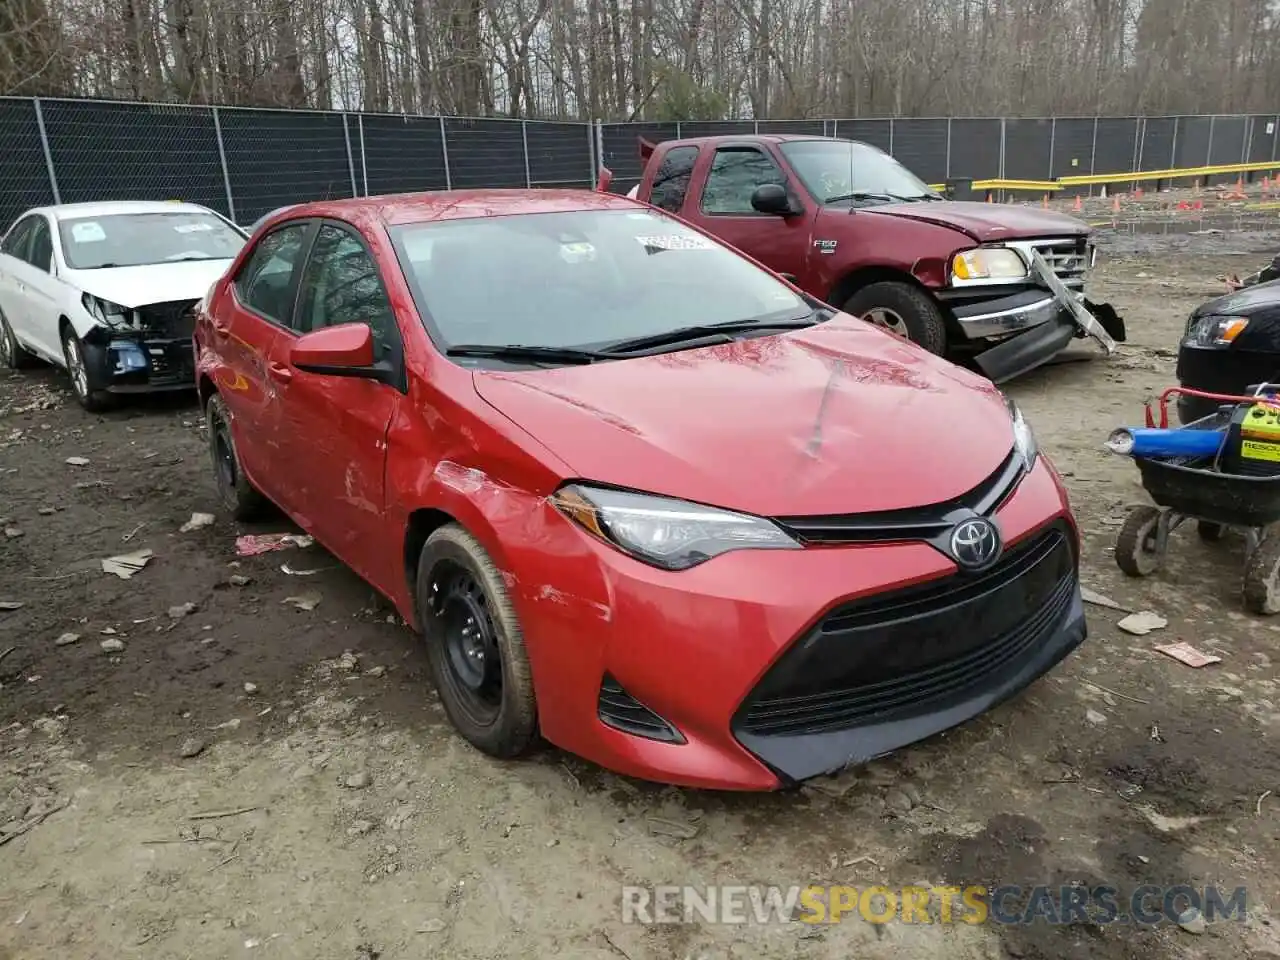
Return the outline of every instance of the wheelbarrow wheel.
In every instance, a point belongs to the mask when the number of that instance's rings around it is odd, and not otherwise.
[[[1197,532],[1201,540],[1208,543],[1215,543],[1219,541],[1223,538],[1226,529],[1224,525],[1202,520],[1197,522]]]
[[[1157,532],[1161,511],[1156,507],[1144,506],[1132,511],[1126,519],[1115,544],[1115,558],[1118,566],[1127,575],[1133,577],[1143,577],[1151,575],[1159,569],[1163,561],[1163,551],[1157,549]]]
[[[1243,581],[1244,605],[1249,612],[1269,616],[1280,612],[1280,536],[1266,536],[1250,555],[1246,564]]]

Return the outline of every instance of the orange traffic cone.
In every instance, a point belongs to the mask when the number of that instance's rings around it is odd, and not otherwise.
[[[1120,212],[1120,199],[1118,195],[1113,198],[1112,211],[1117,213]]]
[[[1082,200],[1081,196],[1077,194],[1075,198],[1073,207],[1076,212],[1082,211]]]
[[[1134,197],[1137,199],[1141,199],[1143,196],[1143,191],[1141,186],[1136,186],[1134,192]]]
[[[1048,203],[1049,197],[1048,193],[1045,193],[1042,198],[1042,207],[1046,210],[1048,207]]]

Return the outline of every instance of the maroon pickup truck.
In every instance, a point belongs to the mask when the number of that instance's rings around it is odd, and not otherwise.
[[[1110,354],[1124,337],[1123,322],[1109,305],[1092,303],[1084,297],[1085,280],[1096,256],[1088,225],[1069,216],[1027,207],[951,201],[938,194],[889,155],[865,143],[831,138],[759,135],[691,139],[639,144],[646,168],[632,196],[674,214],[732,245],[830,305],[883,326],[939,354],[972,359],[983,373],[998,384],[1046,362],[1078,337],[1094,336]]]

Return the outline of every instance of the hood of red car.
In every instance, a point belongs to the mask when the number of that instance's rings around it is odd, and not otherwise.
[[[952,228],[964,232],[980,242],[1087,235],[1091,230],[1087,224],[1071,216],[1041,209],[1000,204],[955,201],[902,203],[857,209],[856,215],[890,216],[921,221]]]
[[[860,321],[842,315],[824,324],[797,332],[641,358],[537,371],[478,371],[473,375],[478,394],[571,467],[575,477],[770,516],[854,513],[925,505],[950,500],[974,488],[1000,465],[1013,446],[1011,421],[1000,395],[989,382]]]

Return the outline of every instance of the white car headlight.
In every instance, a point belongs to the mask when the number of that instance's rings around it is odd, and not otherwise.
[[[127,325],[131,309],[84,292],[82,296],[82,304],[88,313],[95,319],[108,326],[115,327]]]
[[[1005,397],[1006,402],[1012,422],[1014,446],[1016,452],[1023,462],[1025,468],[1028,472],[1033,468],[1038,452],[1038,445],[1031,427],[1016,404],[1012,399]]]
[[[800,549],[801,545],[772,522],[762,518],[670,498],[582,484],[572,484],[560,489],[551,499],[554,506],[589,533],[643,562],[668,570],[687,569],[723,553],[743,549]]]
[[[1190,323],[1184,338],[1186,342],[1196,346],[1222,348],[1229,347],[1234,341],[1249,325],[1249,320],[1243,317],[1208,315],[1199,318]]]
[[[963,283],[981,280],[1022,279],[1028,276],[1027,264],[1017,252],[1011,249],[998,247],[980,247],[959,252],[953,256],[951,263],[951,274],[953,282]]]

